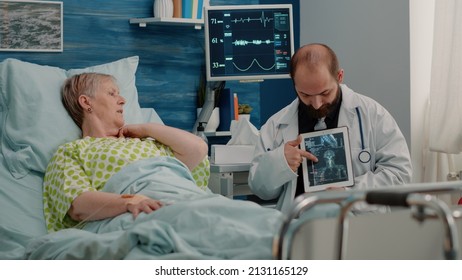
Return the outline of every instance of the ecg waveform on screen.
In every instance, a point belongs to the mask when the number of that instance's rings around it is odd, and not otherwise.
[[[256,18],[249,18],[251,17],[245,18],[236,18],[230,21],[233,23],[248,23],[257,21],[261,22],[266,28],[266,24],[272,21],[274,21],[274,18],[266,17],[265,18],[264,11],[262,11],[261,16],[262,17]]]
[[[245,46],[250,44],[254,45],[258,45],[267,44],[267,45],[272,44],[275,42],[273,41],[268,39],[266,40],[254,40],[250,41],[244,40],[235,40],[232,44],[236,46]]]
[[[258,59],[253,59],[250,65],[246,68],[241,68],[239,67],[233,62],[234,67],[240,71],[242,72],[246,72],[256,63],[261,69],[265,71],[269,71],[275,67],[275,64],[268,68],[263,67],[257,60]]]

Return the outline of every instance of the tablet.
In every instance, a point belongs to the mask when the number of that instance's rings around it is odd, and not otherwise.
[[[354,179],[348,131],[348,127],[340,127],[338,128],[324,130],[301,134],[302,138],[301,149],[308,151],[318,158],[318,162],[311,161],[304,158],[302,165],[304,179],[305,189],[309,192],[323,190],[331,186],[348,187],[354,185]]]

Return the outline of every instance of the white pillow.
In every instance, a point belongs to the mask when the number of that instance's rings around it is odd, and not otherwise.
[[[9,170],[14,177],[20,178],[32,171],[44,173],[50,159],[59,145],[80,138],[81,132],[68,114],[61,102],[61,88],[66,78],[82,72],[99,72],[113,75],[117,79],[121,95],[126,98],[125,117],[127,123],[139,123],[144,121],[139,104],[135,80],[135,76],[139,59],[136,55],[109,63],[81,69],[74,69],[66,70],[56,67],[40,65],[13,59],[6,59],[0,63],[0,100],[1,126],[3,130],[1,134],[1,149]]]
[[[135,76],[139,61],[138,55],[113,62],[81,69],[71,69],[66,72],[68,77],[86,72],[94,72],[108,74],[113,76],[116,78],[119,89],[121,95],[126,98],[126,103],[124,106],[124,119],[127,124],[139,123],[143,121],[143,118],[138,100],[138,94],[135,82]]]

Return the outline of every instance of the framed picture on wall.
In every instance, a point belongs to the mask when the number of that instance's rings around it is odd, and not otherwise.
[[[59,1],[6,1],[0,0],[0,51],[43,52],[63,52],[63,2]]]

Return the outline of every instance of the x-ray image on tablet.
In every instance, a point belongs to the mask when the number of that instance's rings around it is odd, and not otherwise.
[[[304,158],[302,165],[305,186],[310,186],[306,189],[309,191],[318,191],[323,190],[327,187],[332,186],[350,186],[354,185],[354,176],[352,168],[351,153],[347,126],[337,128],[301,134],[302,138],[301,148],[313,154],[318,158],[318,162],[313,162]]]

